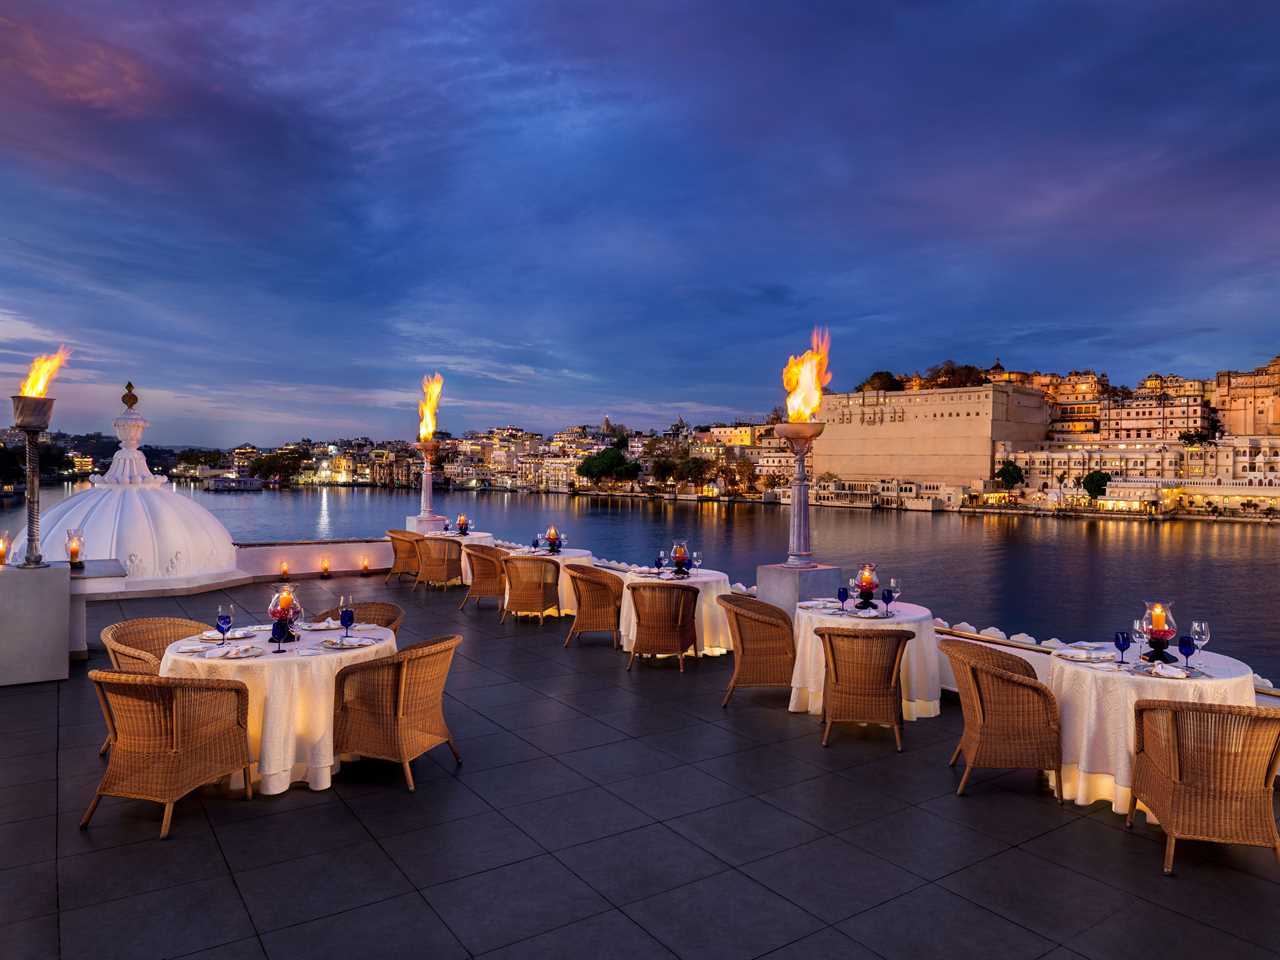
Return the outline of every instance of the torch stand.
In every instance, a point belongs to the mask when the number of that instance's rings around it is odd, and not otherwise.
[[[444,531],[447,521],[445,517],[434,514],[432,507],[432,459],[437,447],[436,441],[427,440],[414,445],[421,452],[423,459],[420,511],[417,516],[406,517],[406,529],[421,534],[438,533]]]
[[[761,565],[757,569],[758,597],[781,608],[791,614],[800,600],[821,596],[834,596],[842,577],[838,567],[817,563],[812,557],[809,517],[809,483],[806,460],[814,440],[824,431],[824,423],[778,423],[774,433],[787,441],[795,458],[795,470],[791,491],[789,548],[787,560],[780,564]]]
[[[27,530],[27,547],[23,561],[19,566],[25,569],[36,569],[46,567],[40,552],[40,504],[38,438],[49,427],[54,402],[53,398],[14,396],[12,400],[15,426],[25,433]]]

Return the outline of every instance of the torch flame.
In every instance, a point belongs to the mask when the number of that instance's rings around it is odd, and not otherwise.
[[[419,441],[424,442],[431,439],[436,429],[436,412],[443,387],[443,376],[437,372],[431,377],[424,377],[422,383],[423,399],[419,404],[420,425],[419,430]]]
[[[40,355],[32,361],[27,377],[22,383],[19,391],[21,396],[41,398],[45,397],[49,385],[61,367],[70,356],[70,351],[61,344],[56,353],[49,355]]]
[[[823,387],[830,383],[832,377],[827,368],[830,340],[829,331],[815,328],[812,334],[811,348],[799,357],[791,356],[782,374],[783,387],[788,391],[787,402],[788,421],[793,422],[809,422],[820,406]]]

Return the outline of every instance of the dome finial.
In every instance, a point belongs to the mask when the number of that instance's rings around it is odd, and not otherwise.
[[[134,386],[131,382],[127,382],[125,389],[126,391],[121,398],[126,407],[131,411],[138,402],[138,398],[134,391]]]

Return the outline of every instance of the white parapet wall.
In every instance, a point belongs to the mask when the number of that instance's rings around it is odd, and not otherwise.
[[[221,574],[169,579],[161,583],[124,577],[73,581],[71,592],[91,600],[97,600],[189,595],[281,577],[282,564],[287,563],[290,580],[321,576],[323,561],[328,559],[330,575],[360,573],[367,561],[369,573],[385,572],[392,565],[393,551],[390,541],[383,537],[367,539],[252,543],[235,543],[236,569]]]

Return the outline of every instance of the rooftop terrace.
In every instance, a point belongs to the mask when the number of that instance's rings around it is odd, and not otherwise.
[[[399,645],[456,632],[465,637],[447,686],[447,716],[465,762],[457,771],[444,745],[413,764],[418,791],[407,793],[396,764],[370,760],[344,765],[331,791],[294,790],[247,802],[213,786],[179,803],[170,839],[159,841],[160,806],[106,797],[87,832],[77,825],[101,775],[103,720],[86,672],[106,659],[76,665],[67,682],[0,688],[0,958],[195,957],[207,958],[432,957],[926,958],[931,957],[1069,958],[1268,956],[1280,951],[1280,869],[1268,850],[1184,843],[1173,878],[1161,876],[1163,834],[1153,826],[1128,831],[1108,807],[1059,807],[1031,772],[978,771],[966,798],[953,796],[960,772],[946,764],[961,728],[958,703],[946,701],[941,718],[908,723],[900,756],[886,730],[845,728],[822,750],[816,718],[786,712],[786,692],[739,691],[728,709],[720,708],[730,658],[706,659],[686,670],[638,665],[631,673],[604,639],[562,648],[569,622],[499,624],[493,609],[457,611],[458,595],[382,585],[381,578],[299,582],[298,595],[310,611],[333,605],[340,593],[396,601],[408,610]],[[263,610],[270,590],[263,584],[189,597],[91,604],[90,633],[126,617],[181,615],[211,622],[219,602]]]

